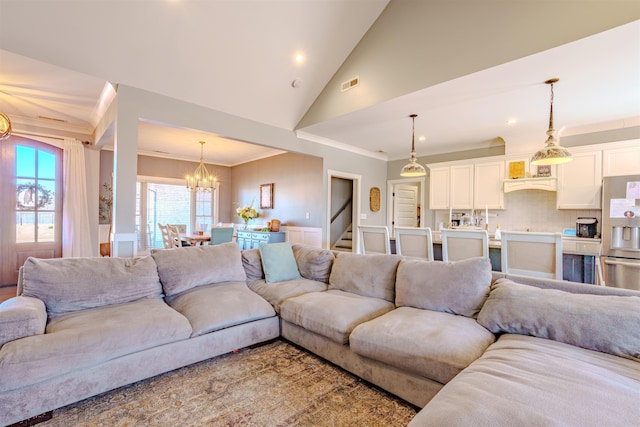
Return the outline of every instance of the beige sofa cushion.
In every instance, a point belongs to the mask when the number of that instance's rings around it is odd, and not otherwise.
[[[300,244],[293,244],[292,249],[300,274],[303,278],[328,283],[333,263],[335,257],[332,251],[312,247]],[[242,262],[249,282],[262,279],[265,279],[260,253],[258,249],[247,249],[242,251]]]
[[[300,244],[293,244],[292,248],[300,274],[306,279],[329,283],[329,279],[335,258],[333,254],[330,250],[316,248]]]
[[[286,300],[281,307],[281,318],[287,321],[323,336],[341,344],[348,344],[350,332],[359,324],[379,316],[393,309],[395,305],[383,299],[367,297],[338,290],[330,290],[326,292],[315,292],[306,294]]]
[[[589,349],[629,358],[640,361],[640,297],[634,296],[598,295],[577,294],[551,289],[544,289],[516,283],[508,279],[500,279],[491,286],[491,293],[478,317],[478,322],[494,333],[507,333],[527,335],[554,340]]]
[[[396,305],[438,311],[472,317],[476,317],[488,295],[492,277],[490,260],[486,258],[473,258],[452,262],[413,260],[403,260],[398,267],[396,283]]]
[[[20,296],[4,301],[0,306],[0,347],[7,342],[18,339],[34,335],[43,334],[46,326],[47,316],[45,305],[41,300],[34,298],[24,296]]]
[[[84,310],[61,315],[49,322],[45,334],[32,336],[6,343],[0,350],[0,392],[39,382],[72,371],[99,364],[105,361],[167,343],[189,338],[192,330],[188,320],[160,299],[144,299],[133,302]]]
[[[349,338],[350,348],[357,354],[436,381],[445,384],[480,356],[495,340],[495,336],[472,319],[442,312],[405,307],[400,307],[379,317],[361,324],[354,329]]]
[[[495,344],[491,345],[483,355],[449,382],[416,416],[408,426],[413,427],[426,427],[511,426],[534,427],[561,426],[636,426],[640,417],[640,365],[634,361],[549,340],[519,335],[503,335]]]
[[[244,323],[274,316],[275,312],[269,303],[261,297],[248,289],[244,282],[229,282],[229,283],[200,286],[167,298],[167,303],[189,320],[193,329],[192,336],[196,336]]]
[[[48,313],[52,315],[129,302],[145,298],[160,298],[162,293],[155,262],[151,257],[133,259],[119,258],[69,258],[39,259],[31,257],[25,261],[22,272],[23,282],[23,295],[40,299],[45,303]]]
[[[262,262],[260,253],[259,249],[246,249],[241,251],[241,255],[242,263],[244,269],[247,277],[247,281],[260,280],[265,278],[262,266]]]
[[[171,296],[197,286],[234,281],[246,281],[246,275],[242,264],[241,253],[238,245],[232,242],[222,244],[154,250],[151,255],[156,261],[159,277],[166,295]]]
[[[337,255],[335,259],[329,280],[329,289],[340,290],[363,296],[383,299],[390,302],[394,302],[395,298],[396,271],[401,258],[396,256],[377,254],[357,254],[344,252]]]
[[[316,292],[327,291],[327,283],[303,278],[282,282],[269,284],[263,279],[250,281],[247,286],[253,291],[269,302],[273,306],[277,313],[280,313],[281,306],[284,301],[290,298],[305,294],[311,292]]]

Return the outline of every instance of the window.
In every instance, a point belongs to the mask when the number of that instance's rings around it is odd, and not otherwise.
[[[163,247],[162,237],[157,224],[184,224],[187,232],[199,230],[203,226],[208,229],[217,219],[217,190],[212,193],[202,192],[191,193],[185,186],[182,181],[170,180],[160,178],[146,177],[138,181],[137,189],[136,225],[138,236],[138,247],[140,251]]]
[[[212,192],[201,192],[199,191],[195,193],[195,227],[196,231],[200,230],[205,231],[209,231],[213,222],[212,210],[213,206],[212,197]]]
[[[28,146],[16,145],[16,243],[54,242],[56,237],[56,158],[55,154]]]

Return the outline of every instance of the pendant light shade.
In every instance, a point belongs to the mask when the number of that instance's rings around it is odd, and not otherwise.
[[[555,129],[553,127],[553,101],[554,97],[553,86],[560,79],[555,78],[545,81],[545,83],[551,86],[550,110],[549,123],[549,128],[546,132],[548,136],[545,147],[535,153],[530,162],[533,165],[550,165],[566,163],[573,160],[569,151],[565,148],[558,145],[558,142]]]
[[[414,140],[415,126],[415,119],[417,116],[417,114],[413,114],[409,116],[413,119],[412,130],[412,143],[411,152],[410,156],[409,163],[404,166],[401,171],[400,175],[404,177],[420,177],[426,175],[426,169],[421,164],[417,163]]]
[[[201,147],[201,153],[200,162],[193,175],[187,176],[186,178],[187,186],[192,192],[201,191],[211,191],[215,188],[217,180],[215,176],[209,173],[204,163],[203,152],[205,141],[200,141]]]

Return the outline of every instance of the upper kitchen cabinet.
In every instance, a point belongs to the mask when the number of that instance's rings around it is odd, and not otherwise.
[[[450,183],[450,194],[451,208],[456,209],[473,209],[474,175],[474,164],[464,164],[459,165],[451,166],[450,173],[451,178]]]
[[[615,144],[615,148],[605,148],[603,151],[603,176],[635,175],[640,174],[640,140],[634,140]]]
[[[461,209],[465,210],[476,209],[504,209],[504,203],[502,189],[502,184],[504,177],[504,161],[491,161],[489,162],[453,162],[446,164],[428,165],[430,170],[430,185],[429,208],[434,210],[439,209]]]
[[[602,159],[602,151],[581,151],[575,148],[571,148],[573,161],[564,164],[558,165],[557,170],[558,177],[557,204],[557,209],[601,209]]]
[[[476,163],[474,166],[474,195],[473,204],[476,209],[482,208],[495,209],[504,209],[504,194],[502,189],[505,169],[504,166],[504,160],[484,163]]]
[[[440,209],[449,209],[450,205],[450,194],[449,190],[450,186],[450,167],[430,167],[430,180],[429,203],[429,208],[433,210]]]

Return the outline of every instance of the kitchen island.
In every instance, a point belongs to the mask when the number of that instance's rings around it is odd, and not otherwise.
[[[569,281],[590,284],[597,284],[597,261],[600,255],[601,249],[601,239],[591,238],[563,237],[563,279]],[[489,254],[493,271],[501,271],[501,240],[489,239]],[[442,253],[441,234],[437,231],[432,232],[435,260],[442,260]],[[392,253],[395,253],[395,240],[391,239],[391,245]]]

